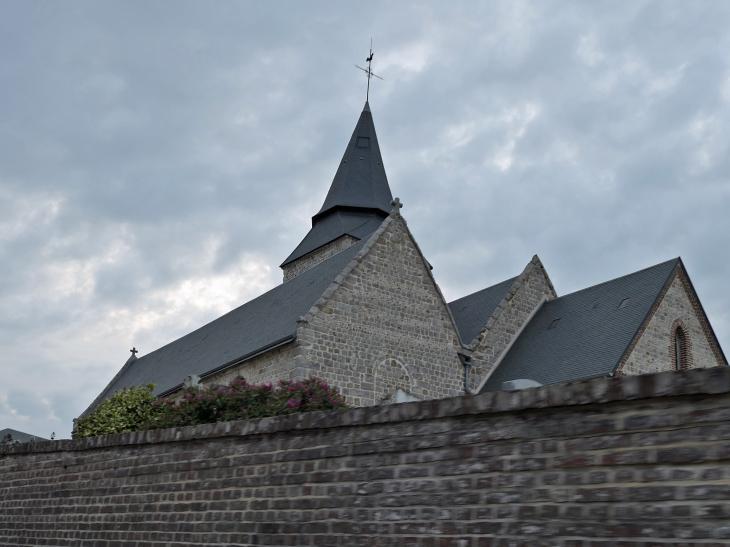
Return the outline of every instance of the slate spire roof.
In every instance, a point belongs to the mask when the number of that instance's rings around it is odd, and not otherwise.
[[[282,267],[318,248],[345,235],[361,239],[373,233],[391,210],[392,195],[388,182],[369,105],[366,103],[340,163],[328,193],[321,209],[312,219],[312,229],[286,260],[282,263]]]

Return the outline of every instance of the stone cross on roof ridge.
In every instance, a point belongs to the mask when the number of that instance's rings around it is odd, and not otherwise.
[[[403,205],[398,197],[395,197],[390,203],[393,208],[392,211],[394,213],[399,213],[399,208],[400,210],[403,206]]]

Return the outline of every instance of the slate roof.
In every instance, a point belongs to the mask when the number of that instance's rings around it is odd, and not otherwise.
[[[387,179],[369,105],[366,103],[340,163],[322,208],[312,219],[312,228],[305,238],[280,266],[283,266],[332,241],[346,234],[361,239],[373,233],[391,210],[392,195]]]
[[[501,391],[503,382],[518,379],[532,379],[544,385],[613,373],[637,333],[679,262],[677,258],[625,276],[545,302],[521,333],[481,391]],[[561,319],[555,328],[548,328],[555,319]],[[622,300],[629,298],[625,308],[619,308]]]
[[[8,428],[0,430],[0,441],[8,434],[12,435],[13,441],[19,441],[23,443],[28,442],[32,440],[39,441],[44,441],[49,440],[39,436],[28,434],[23,432]]]
[[[185,336],[135,360],[114,379],[110,385],[83,415],[91,411],[96,404],[109,397],[122,388],[143,385],[149,382],[156,383],[154,394],[162,393],[181,384],[186,376],[194,373],[202,377],[205,373],[259,352],[294,337],[296,333],[296,319],[307,312],[363,246],[366,240],[362,240],[312,268]]]
[[[371,113],[368,103],[366,103],[351,137],[323,205],[318,215],[338,206],[379,209],[386,214],[390,214],[392,197],[388,183]],[[359,137],[369,140],[366,146],[359,141]]]
[[[509,279],[456,300],[448,304],[458,328],[462,341],[468,345],[476,338],[501,301],[508,293],[517,276]]]
[[[376,231],[386,216],[378,211],[366,212],[342,211],[334,211],[318,220],[302,241],[282,265],[283,266],[344,235],[349,235],[358,239],[364,239]]]

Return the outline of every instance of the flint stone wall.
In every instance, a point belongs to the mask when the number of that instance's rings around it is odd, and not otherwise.
[[[504,355],[506,350],[514,340],[516,335],[544,300],[556,298],[557,294],[539,258],[535,255],[514,283],[477,337],[473,341],[464,340],[464,344],[470,344],[473,351],[474,366],[470,378],[470,388],[476,392],[486,381],[496,365]]]
[[[0,545],[149,546],[169,545],[316,545],[460,547],[529,546],[589,547],[716,546],[730,543],[730,367],[719,367],[546,386],[517,392],[500,392],[452,398],[85,439],[0,446]]]
[[[358,239],[348,235],[344,235],[330,242],[283,267],[283,281],[285,282],[310,269],[352,245],[358,241]]]
[[[226,385],[236,377],[243,377],[252,384],[269,383],[277,384],[281,380],[290,379],[290,365],[298,355],[296,340],[280,347],[268,351],[249,360],[238,366],[227,369],[204,380],[203,385]],[[182,394],[181,390],[178,394]]]
[[[431,273],[402,216],[392,213],[371,237],[355,258],[298,323],[297,342],[300,352],[292,373],[293,378],[316,376],[339,388],[349,403],[358,406],[371,406],[392,400],[398,388],[419,399],[431,399],[455,396],[463,392],[464,369],[458,358],[459,338],[449,310]]]

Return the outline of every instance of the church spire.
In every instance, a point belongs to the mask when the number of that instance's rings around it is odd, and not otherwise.
[[[348,144],[323,205],[317,216],[335,208],[377,209],[389,214],[392,197],[385,171],[369,104],[366,102],[355,129]]]
[[[371,234],[391,211],[392,194],[387,179],[369,104],[366,102],[339,165],[324,202],[318,213],[312,217],[312,229],[281,266],[286,271],[289,264],[344,236],[348,236],[347,240],[356,241]]]

